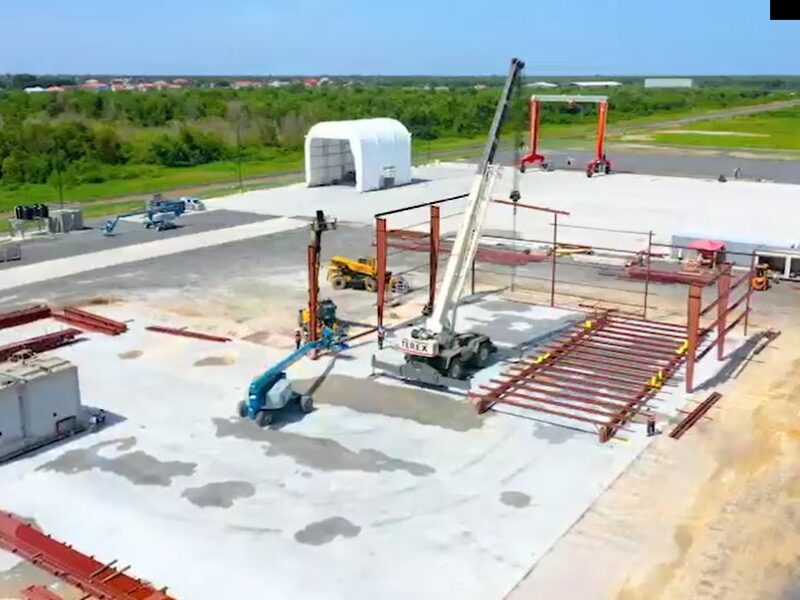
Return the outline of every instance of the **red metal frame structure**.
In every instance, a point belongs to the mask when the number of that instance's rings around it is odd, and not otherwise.
[[[519,167],[523,172],[528,164],[545,163],[545,156],[539,151],[539,140],[542,102],[591,103],[598,104],[598,117],[597,134],[594,157],[587,165],[586,170],[588,177],[600,172],[611,173],[611,163],[606,156],[604,147],[609,105],[607,96],[581,95],[533,95],[530,100],[530,143],[529,152],[521,158]]]
[[[646,406],[647,402],[667,383],[685,358],[684,344],[686,329],[680,325],[623,317],[606,312],[577,325],[542,348],[538,356],[525,358],[510,367],[497,378],[481,386],[481,392],[470,392],[479,412],[484,412],[496,404],[505,404],[532,410],[563,419],[595,426],[601,442],[608,441]]]
[[[712,283],[716,282],[716,293],[714,299],[703,307],[703,286],[696,283],[690,285],[688,294],[687,311],[687,362],[685,383],[687,393],[694,390],[695,365],[716,347],[718,361],[725,359],[725,344],[727,335],[739,324],[743,324],[745,337],[747,333],[748,320],[751,310],[752,280],[755,272],[754,259],[751,267],[734,281],[732,277],[732,266],[729,262],[721,265]],[[731,303],[731,296],[744,285],[744,291]],[[703,325],[703,318],[711,313],[716,318],[712,321]]]
[[[20,591],[24,600],[64,600],[63,597],[56,594],[44,586],[38,585],[32,585]]]
[[[429,253],[428,268],[429,275],[428,290],[428,299],[425,309],[426,314],[433,308],[441,254],[451,252],[452,242],[441,240],[441,205],[454,200],[463,199],[466,195],[452,197],[376,214],[376,254],[378,286],[377,291],[377,326],[382,328],[384,320],[384,309],[386,298],[386,275],[388,271],[389,248]],[[475,262],[482,262],[512,266],[516,266],[546,261],[551,253],[503,249],[486,246],[480,246],[472,266],[473,281],[472,288],[474,293]],[[390,216],[426,207],[430,210],[429,219],[415,226],[429,224],[429,232],[408,229],[389,229],[387,220]],[[558,215],[569,216],[570,212],[508,200],[494,199],[493,203],[531,210],[552,214],[554,218],[554,238],[558,225]],[[554,301],[554,287],[551,296],[551,306]],[[555,262],[553,257],[553,273],[555,273]]]
[[[0,512],[0,547],[25,559],[84,592],[84,598],[95,598],[114,600],[172,600],[164,588],[157,590],[149,582],[126,575],[129,567],[116,568],[116,560],[106,563],[102,563],[76,550],[69,545],[54,539],[10,514]]]

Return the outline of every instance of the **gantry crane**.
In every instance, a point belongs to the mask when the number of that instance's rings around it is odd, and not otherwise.
[[[491,200],[492,190],[500,174],[498,165],[494,164],[501,128],[507,117],[512,98],[520,83],[524,64],[521,60],[514,58],[511,64],[495,113],[484,152],[476,173],[439,292],[431,312],[423,327],[412,330],[411,335],[400,340],[400,346],[406,357],[406,364],[394,370],[403,377],[431,384],[464,387],[468,386],[467,378],[473,369],[485,367],[496,348],[488,336],[478,333],[459,333],[455,331],[457,309],[470,267],[475,257],[487,208]]]

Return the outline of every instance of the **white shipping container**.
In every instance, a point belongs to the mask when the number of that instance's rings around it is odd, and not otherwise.
[[[0,374],[0,457],[7,448],[17,447],[24,436],[23,422],[21,408],[21,398],[22,386],[17,380]]]

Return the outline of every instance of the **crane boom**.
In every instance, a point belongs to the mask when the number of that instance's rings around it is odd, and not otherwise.
[[[434,335],[452,329],[455,325],[453,315],[463,290],[469,268],[476,255],[483,223],[494,185],[500,174],[498,167],[493,163],[500,137],[501,128],[506,118],[511,100],[520,78],[525,63],[515,57],[511,62],[510,68],[496,109],[483,155],[477,169],[468,198],[467,203],[446,268],[440,292],[436,299],[432,312],[426,323],[426,329]]]

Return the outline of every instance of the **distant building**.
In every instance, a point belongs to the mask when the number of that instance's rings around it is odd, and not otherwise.
[[[558,84],[550,82],[542,81],[537,81],[535,82],[530,82],[524,85],[529,88],[557,88]]]
[[[486,88],[489,86],[482,84],[477,84],[473,86],[473,89],[478,90],[488,89]]]
[[[24,88],[24,92],[27,93],[39,93],[47,91],[43,87],[39,86],[31,86],[33,87],[28,87]]]
[[[308,88],[315,87],[319,85],[319,80],[315,78],[306,78],[302,80],[302,84],[306,87]]]
[[[269,87],[276,88],[284,87],[292,84],[290,83],[292,82],[281,80],[272,80],[267,84]]]
[[[569,84],[570,85],[583,88],[617,87],[622,85],[622,83],[617,81],[574,81]]]
[[[177,79],[173,79],[172,84],[178,87],[189,87],[191,83],[189,79],[185,78],[175,78]]]
[[[693,88],[693,78],[646,78],[644,81],[644,87],[649,89],[652,88]]]
[[[239,90],[240,89],[245,89],[256,88],[261,87],[262,83],[258,81],[250,80],[238,80],[232,82],[230,86],[233,89]]]

